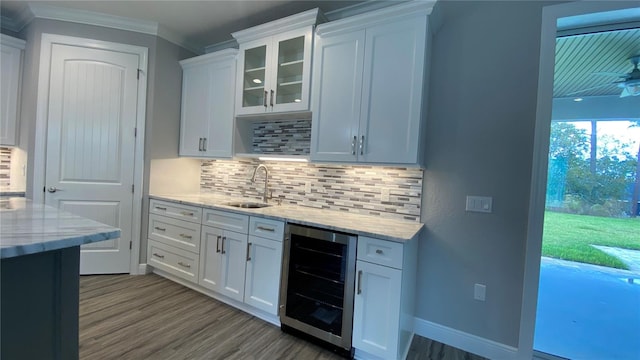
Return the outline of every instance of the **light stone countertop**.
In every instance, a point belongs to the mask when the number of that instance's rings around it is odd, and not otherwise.
[[[120,237],[120,229],[116,228],[48,206],[34,203],[30,199],[20,198],[5,198],[0,200],[0,254],[2,259],[66,248]]]
[[[297,224],[317,227],[364,236],[368,236],[390,241],[403,242],[417,238],[424,225],[417,222],[388,219],[380,217],[356,214],[340,211],[313,208],[302,206],[284,204],[280,205],[274,204],[268,207],[255,209],[236,208],[224,204],[235,201],[245,201],[260,202],[259,200],[202,193],[200,194],[179,194],[163,195],[155,194],[149,196],[150,198],[217,210],[221,210],[249,215],[253,215]]]

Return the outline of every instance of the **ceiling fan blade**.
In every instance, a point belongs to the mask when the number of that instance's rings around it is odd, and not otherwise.
[[[622,90],[621,95],[620,93],[620,98],[624,98],[625,97],[631,96],[631,94],[627,89],[625,86]]]
[[[615,83],[607,83],[609,84],[604,84],[588,88],[565,94],[567,95],[565,96],[569,96],[585,92],[591,90],[598,89],[607,86],[615,85]]]
[[[625,78],[629,75],[624,73],[605,72],[593,72],[595,73],[591,73],[591,75],[606,76],[611,76]]]

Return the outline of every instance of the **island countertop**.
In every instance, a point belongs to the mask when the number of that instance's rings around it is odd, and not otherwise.
[[[0,200],[0,254],[2,259],[66,248],[120,237],[120,229],[113,227],[42,204],[37,204],[28,199],[22,198],[5,198]]]

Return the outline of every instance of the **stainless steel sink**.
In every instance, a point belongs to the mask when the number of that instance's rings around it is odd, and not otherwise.
[[[231,202],[226,204],[226,205],[239,208],[247,208],[251,209],[258,208],[262,208],[266,207],[271,206],[271,204],[255,202],[246,201],[244,202]]]

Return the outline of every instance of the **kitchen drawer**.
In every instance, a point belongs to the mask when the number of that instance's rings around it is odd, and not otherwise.
[[[261,218],[259,217],[251,216],[249,224],[249,235],[251,235],[274,240],[279,241],[283,241],[284,231],[284,222],[282,221]]]
[[[248,233],[249,216],[235,213],[208,209],[204,209],[202,224],[218,228],[232,231],[244,234]]]
[[[357,259],[402,270],[403,256],[403,243],[382,240],[368,237],[360,236],[358,237],[357,254]]]
[[[202,208],[197,207],[152,199],[150,199],[149,212],[151,214],[156,214],[200,224],[202,217]]]
[[[149,217],[149,222],[148,237],[155,240],[178,248],[196,253],[199,253],[200,245],[200,225],[195,223],[152,214]]]
[[[186,251],[149,239],[148,250],[148,264],[154,267],[165,271],[171,274],[192,282],[197,283],[198,268],[199,262],[199,256],[193,253]]]

